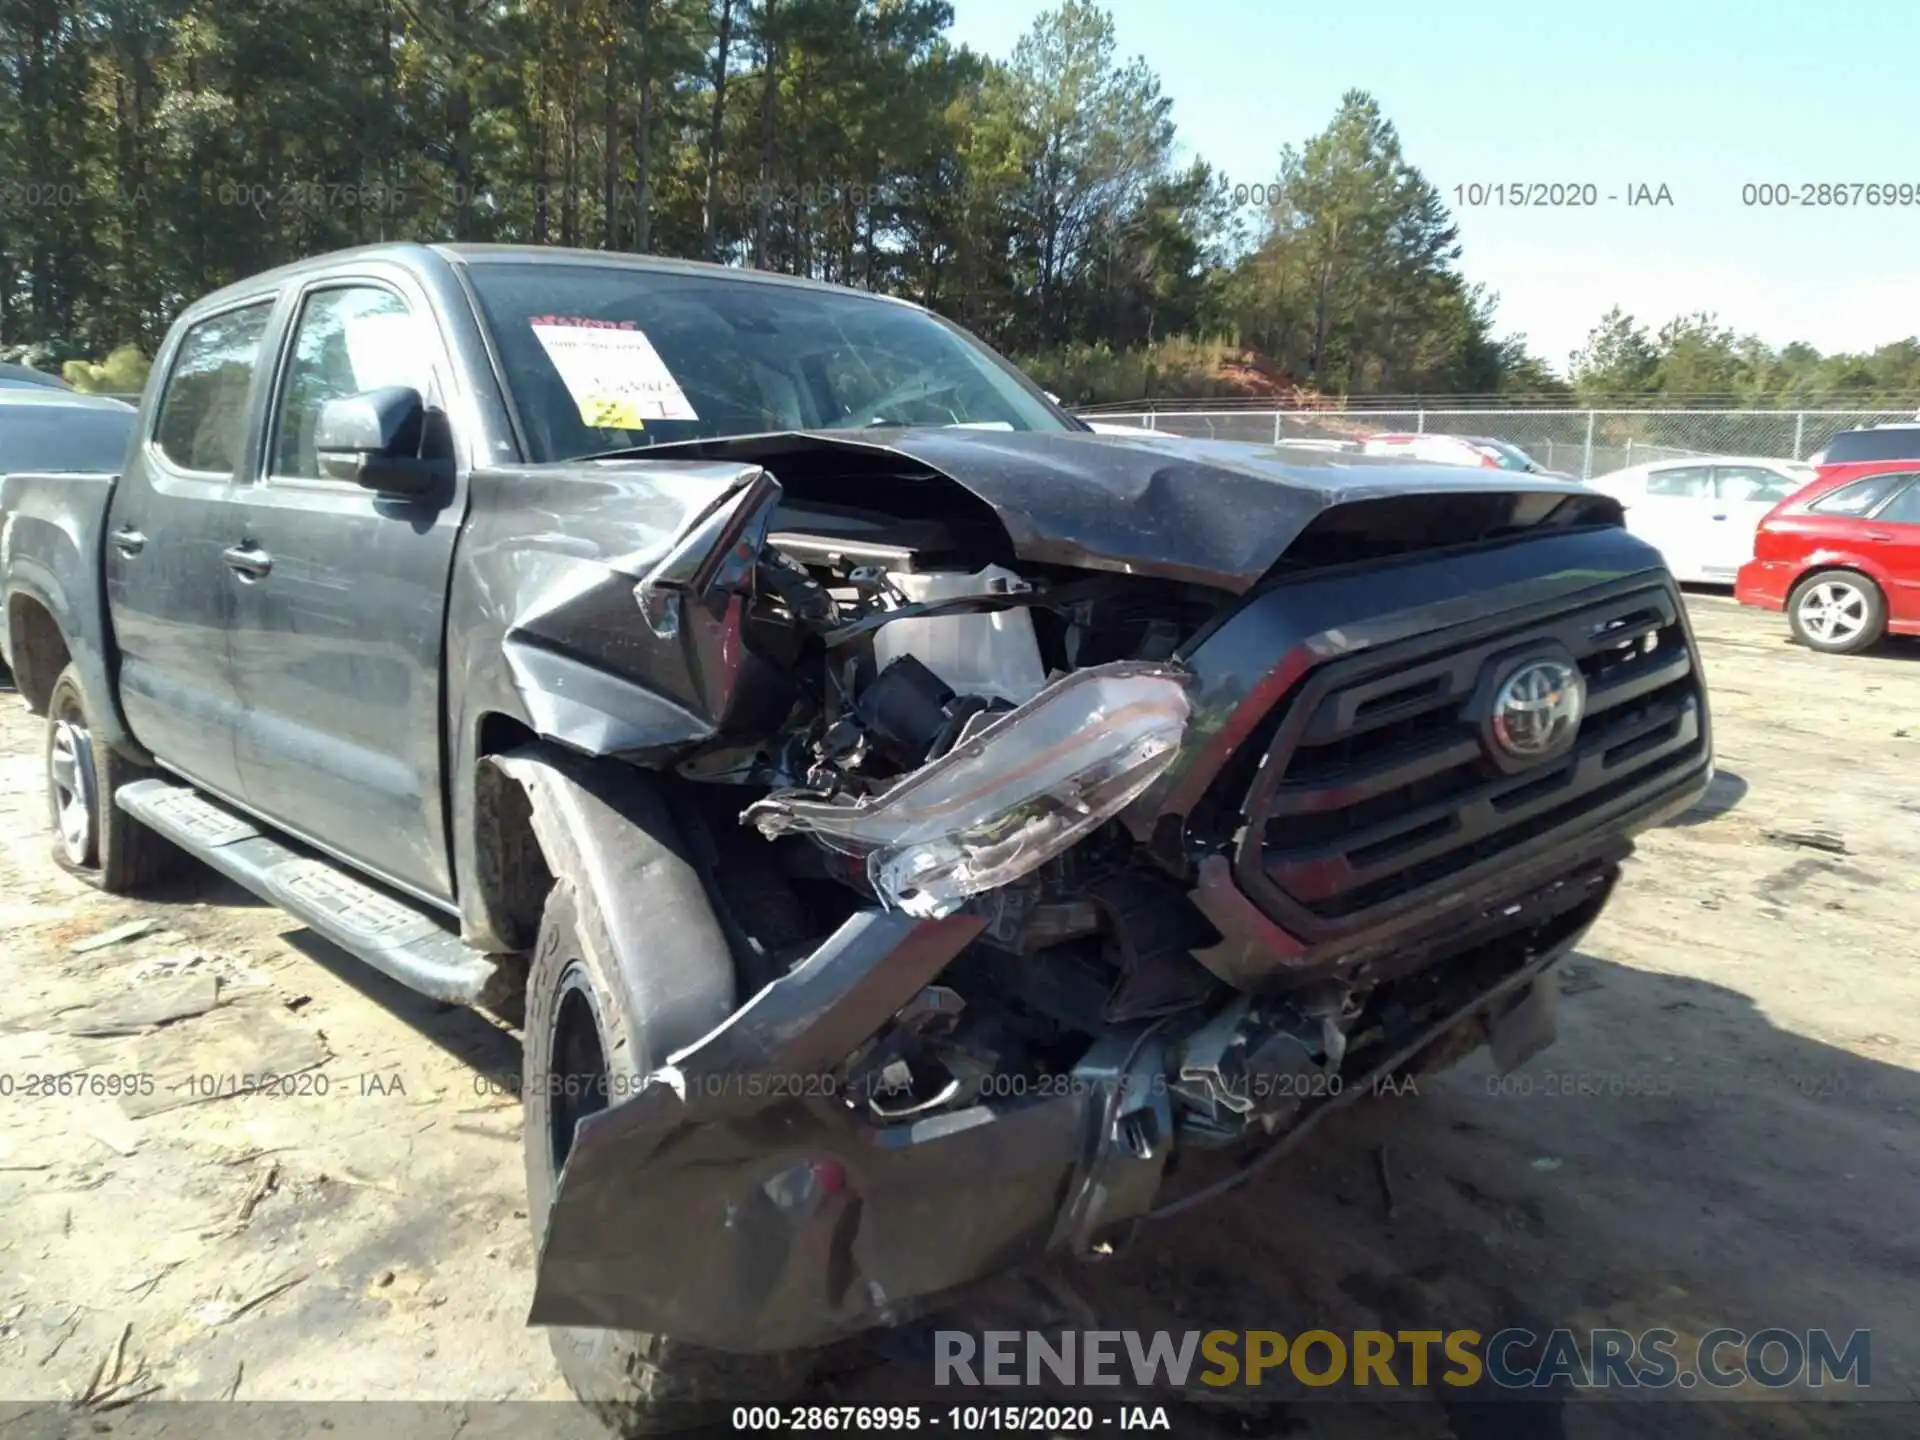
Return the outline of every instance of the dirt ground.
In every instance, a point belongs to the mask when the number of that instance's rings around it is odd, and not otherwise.
[[[1263,1181],[1072,1276],[1104,1326],[1153,1329],[1538,1327],[1871,1329],[1875,1395],[1920,1401],[1920,1338],[1912,1325],[1920,1259],[1920,975],[1914,938],[1920,858],[1920,644],[1842,660],[1792,648],[1782,622],[1709,595],[1692,600],[1710,674],[1720,773],[1706,805],[1645,840],[1619,896],[1564,973],[1560,1042],[1526,1069],[1531,1094],[1500,1093],[1482,1056],[1404,1096],[1368,1100]],[[534,1255],[523,1208],[515,1036],[483,1018],[414,997],[207,873],[153,900],[106,899],[65,876],[48,859],[37,720],[9,701],[0,714],[0,1399],[50,1403],[5,1423],[6,1440],[78,1414],[102,1430],[142,1411],[98,1409],[143,1392],[157,1399],[437,1401],[451,1405],[563,1397],[542,1334],[524,1327]],[[1414,1395],[1367,1404],[1278,1403],[1248,1411],[1228,1433],[1396,1436],[1916,1433],[1914,1407],[1551,1403],[1523,1411]],[[297,1093],[232,1095],[225,1075],[298,1069]],[[842,1381],[836,1399],[888,1396],[909,1365]],[[44,1077],[77,1072],[95,1090],[132,1085],[134,1095],[48,1093]],[[147,932],[85,950],[88,941],[136,920]]]

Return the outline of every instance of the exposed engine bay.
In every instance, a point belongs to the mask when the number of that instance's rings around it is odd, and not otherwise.
[[[1168,1044],[1170,1116],[1191,1141],[1217,1145],[1282,1126],[1310,1100],[1340,1093],[1343,1062],[1356,1038],[1387,1046],[1458,999],[1447,987],[1393,986],[1394,1004],[1338,973],[1242,994],[1194,957],[1222,938],[1188,896],[1199,854],[1232,842],[1230,825],[1171,857],[1145,846],[1128,807],[1175,762],[1193,718],[1182,649],[1237,606],[1239,596],[1204,584],[1015,560],[999,525],[939,488],[918,491],[922,512],[911,518],[847,500],[875,487],[814,482],[795,500],[769,476],[731,508],[731,539],[709,526],[698,542],[736,567],[735,586],[752,594],[742,633],[791,680],[792,711],[771,736],[706,747],[678,772],[742,798],[736,818],[778,858],[776,882],[810,898],[818,930],[845,913],[820,891],[916,917],[976,916],[979,935],[892,1023],[846,1058],[842,1089],[875,1125],[898,1124],[1062,1083],[1101,1038],[1149,1028]],[[671,560],[638,593],[656,623],[667,613],[658,577],[675,573]]]
[[[1711,765],[1697,671],[1676,592],[1606,498],[1568,483],[1392,470],[1256,449],[936,429],[857,437],[778,435],[654,448],[646,458],[711,461],[726,492],[686,517],[622,592],[587,590],[585,632],[536,616],[503,646],[530,679],[552,674],[556,642],[649,681],[593,711],[593,677],[570,690],[599,749],[680,777],[738,984],[728,1018],[669,1057],[635,1097],[581,1122],[551,1217],[532,1317],[536,1323],[640,1328],[735,1351],[790,1349],[899,1319],[957,1285],[1049,1253],[1089,1254],[1133,1224],[1179,1214],[1276,1161],[1346,1104],[1487,1045],[1503,1070],[1552,1041],[1556,965],[1604,907],[1636,831],[1693,802]],[[1500,699],[1526,667],[1560,677],[1587,712],[1529,758],[1502,755]],[[1247,1141],[1238,1168],[1195,1188],[1176,1179],[1185,1150]],[[667,1225],[682,1241],[668,1251],[646,1238]]]

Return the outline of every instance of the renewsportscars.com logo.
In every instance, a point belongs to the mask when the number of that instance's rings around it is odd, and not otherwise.
[[[1672,1329],[1533,1330],[1511,1327],[1487,1334],[1474,1330],[1330,1331],[1070,1331],[936,1331],[934,1365],[936,1386],[1166,1386],[1255,1387],[1271,1375],[1312,1387],[1491,1386],[1511,1390],[1558,1388],[1692,1391],[1710,1393],[1750,1385],[1771,1389],[1844,1385],[1863,1390],[1871,1385],[1871,1331],[1853,1330],[1842,1340],[1827,1330],[1717,1328],[1687,1339]]]

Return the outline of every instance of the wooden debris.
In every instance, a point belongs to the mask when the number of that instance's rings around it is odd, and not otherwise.
[[[92,952],[147,935],[159,927],[159,919],[152,917],[145,917],[110,928],[69,946],[69,953],[78,955]]]

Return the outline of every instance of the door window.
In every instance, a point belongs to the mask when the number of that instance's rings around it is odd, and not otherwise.
[[[345,286],[317,291],[306,297],[275,406],[272,476],[323,479],[313,442],[321,407],[334,399],[388,386],[409,386],[427,395],[431,388],[431,365],[410,311],[396,293],[374,286]]]
[[[1677,498],[1699,498],[1712,496],[1712,468],[1705,466],[1683,466],[1654,470],[1648,473],[1646,493],[1650,496]]]
[[[247,398],[272,310],[271,300],[209,317],[193,325],[182,338],[162,394],[155,423],[154,441],[167,460],[182,469],[229,477],[237,470],[246,434]]]
[[[1715,487],[1719,499],[1733,503],[1752,502],[1777,503],[1798,489],[1800,483],[1775,471],[1761,467],[1722,466],[1715,469]]]
[[[1904,474],[1887,473],[1863,478],[1832,491],[1807,505],[1807,509],[1813,513],[1858,517],[1870,514],[1896,489],[1910,477]]]
[[[1886,505],[1876,517],[1876,521],[1920,526],[1920,479],[1916,479]]]

